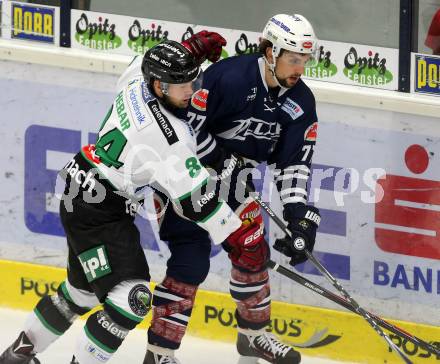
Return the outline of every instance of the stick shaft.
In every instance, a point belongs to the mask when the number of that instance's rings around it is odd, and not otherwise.
[[[354,313],[359,314],[347,300],[339,296],[319,285],[305,278],[293,271],[283,266],[278,264],[273,261],[269,261],[267,266],[275,271],[292,280],[320,295],[349,310]],[[368,313],[379,325],[393,333],[405,339],[435,355],[440,356],[440,349],[394,325],[372,313],[368,312]]]
[[[315,266],[329,281],[347,300],[352,306],[355,311],[364,318],[377,333],[381,337],[387,342],[388,346],[394,350],[397,355],[407,364],[413,364],[413,363],[378,325],[373,319],[348,293],[343,287],[319,261],[306,249],[304,251],[307,257]],[[252,197],[266,212],[283,231],[287,236],[291,237],[291,233],[285,224],[260,197],[259,194],[252,190],[244,180],[243,183],[246,189],[246,190]]]

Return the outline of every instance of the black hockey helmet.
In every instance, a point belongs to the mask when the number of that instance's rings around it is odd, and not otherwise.
[[[142,73],[147,83],[154,79],[171,84],[177,84],[191,82],[199,76],[201,70],[195,59],[188,49],[178,42],[170,40],[167,40],[149,49],[144,55],[142,63]]]

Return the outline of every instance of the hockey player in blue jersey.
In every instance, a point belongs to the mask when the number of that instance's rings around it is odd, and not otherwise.
[[[202,89],[193,95],[190,107],[186,115],[197,135],[198,157],[204,165],[212,167],[220,174],[227,165],[230,172],[231,161],[235,161],[235,176],[240,169],[240,161],[253,166],[265,161],[272,169],[283,206],[283,214],[294,239],[278,239],[273,248],[290,257],[292,265],[304,262],[307,258],[292,245],[296,237],[304,237],[308,251],[313,251],[316,232],[321,219],[317,208],[307,205],[307,182],[310,175],[311,162],[317,134],[317,117],[314,97],[310,89],[301,79],[306,65],[313,63],[317,42],[313,28],[307,19],[300,15],[279,14],[271,17],[264,28],[258,54],[244,55],[228,58],[209,66],[205,73]],[[269,258],[266,240],[260,234],[253,242],[253,250],[225,244],[233,265],[230,282],[230,292],[237,305],[236,316],[238,327],[237,349],[241,355],[262,358],[272,363],[294,364],[300,362],[300,355],[292,348],[283,344],[274,336],[266,333],[265,328],[270,322],[270,292],[269,279],[265,262]],[[242,219],[251,218],[263,225],[258,205],[237,195],[242,177],[232,176],[228,182],[231,186],[228,201]],[[206,238],[206,234],[195,228],[192,237]],[[169,229],[173,225],[168,221]]]

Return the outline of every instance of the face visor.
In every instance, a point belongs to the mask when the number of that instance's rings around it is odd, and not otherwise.
[[[161,88],[163,93],[171,98],[179,100],[185,100],[191,98],[194,92],[198,90],[202,87],[203,77],[203,73],[201,67],[197,76],[191,81],[183,83],[169,83],[161,82]]]
[[[284,60],[289,64],[291,65],[305,67],[314,67],[318,64],[318,60],[316,56],[316,52],[315,52],[308,54],[303,53],[285,52],[283,55]]]

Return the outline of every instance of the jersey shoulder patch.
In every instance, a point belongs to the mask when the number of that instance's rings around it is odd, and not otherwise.
[[[315,122],[307,128],[304,135],[304,139],[305,141],[316,142],[317,136],[318,123],[316,122]]]
[[[304,111],[299,104],[294,101],[288,97],[287,97],[283,104],[282,103],[281,109],[287,113],[293,120],[295,120],[302,116],[304,113]]]
[[[148,90],[144,81],[139,79],[134,79],[130,81],[126,90],[126,100],[130,114],[131,118],[134,122],[137,129],[139,131],[148,126],[151,125],[152,121],[147,112],[145,105],[148,101],[155,99]]]
[[[191,105],[196,109],[200,111],[206,111],[208,95],[209,94],[209,90],[205,89],[201,89],[196,92],[193,95],[191,99]]]

